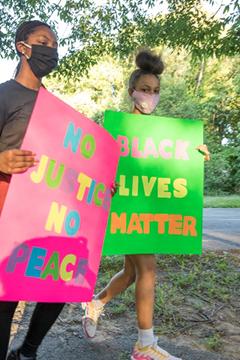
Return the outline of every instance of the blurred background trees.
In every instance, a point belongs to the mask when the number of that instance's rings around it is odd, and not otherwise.
[[[154,0],[105,0],[101,1],[77,0],[48,1],[44,0],[0,0],[0,35],[1,57],[13,58],[15,54],[14,43],[14,35],[16,28],[20,22],[28,19],[37,18],[50,23],[57,31],[63,55],[58,70],[45,82],[50,89],[80,111],[101,124],[104,110],[108,108],[124,111],[130,111],[130,104],[127,94],[127,81],[130,73],[134,68],[134,57],[139,48],[148,47],[162,54],[166,66],[161,82],[161,100],[155,115],[171,116],[203,119],[205,126],[205,140],[212,154],[212,160],[206,164],[205,189],[206,194],[223,194],[240,193],[240,60],[239,55],[240,45],[240,4],[238,0],[227,0],[223,1],[177,0],[158,1]]]

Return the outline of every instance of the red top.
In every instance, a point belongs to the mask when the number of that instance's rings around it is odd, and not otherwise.
[[[0,173],[0,214],[3,207],[4,202],[6,197],[9,185],[11,177],[12,176],[2,173]]]

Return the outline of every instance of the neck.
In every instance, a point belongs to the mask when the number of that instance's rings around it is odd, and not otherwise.
[[[41,86],[41,79],[38,79],[31,70],[28,64],[25,64],[23,67],[22,63],[20,69],[15,79],[16,81],[22,85],[28,88],[33,90],[38,91]]]
[[[132,109],[132,114],[149,115],[151,114],[147,114],[142,112],[134,106],[133,111]]]
[[[133,110],[132,111],[133,114],[142,114],[140,110],[139,110],[134,106]]]

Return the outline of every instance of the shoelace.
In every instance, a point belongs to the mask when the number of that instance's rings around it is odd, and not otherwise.
[[[158,337],[155,337],[155,340],[153,346],[154,351],[158,353],[158,354],[160,353],[163,357],[164,360],[166,359],[166,360],[170,358],[170,354],[166,351],[165,350],[160,348],[158,345]]]
[[[88,317],[94,321],[96,324],[97,322],[99,317],[103,311],[103,307],[96,307],[95,305],[91,304],[92,305],[87,306],[87,317]]]
[[[169,360],[170,358],[168,353],[165,354],[165,350],[164,353],[162,349],[160,349],[157,345],[153,345],[155,346],[152,346],[152,348],[150,352],[151,354],[156,355],[159,357],[159,360],[161,359],[162,360]]]
[[[154,356],[154,360],[156,355],[157,355],[158,359],[161,360],[168,360],[170,359],[169,356],[162,352],[162,350],[157,346],[158,347],[152,346],[151,349],[149,349],[148,353],[150,356]]]
[[[159,338],[155,337],[155,340],[152,346],[148,348],[147,352],[146,353],[146,358],[147,360],[147,356],[155,356],[157,355],[159,360],[169,360],[170,358],[170,354],[164,350],[159,347],[157,343]]]

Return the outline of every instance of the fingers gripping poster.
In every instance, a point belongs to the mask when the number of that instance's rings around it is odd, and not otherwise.
[[[110,132],[117,141],[120,149],[120,160],[116,179],[119,184],[119,190],[113,199],[103,251],[103,255],[124,254],[200,254],[202,247],[202,213],[203,191],[203,156],[196,150],[197,146],[203,143],[203,121],[187,119],[180,119],[131,114],[107,111],[105,115],[104,127]]]
[[[39,93],[22,147],[25,150],[30,150],[37,154],[39,163],[25,173],[13,176],[11,182],[0,220],[0,300],[22,300],[56,302],[70,302],[89,301],[92,297],[98,270],[111,200],[111,187],[115,177],[119,155],[118,147],[114,139],[103,129],[42,88]]]

